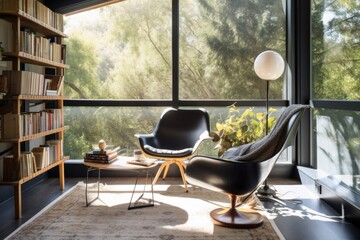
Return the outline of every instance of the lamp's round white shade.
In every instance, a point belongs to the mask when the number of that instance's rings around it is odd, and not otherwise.
[[[279,78],[282,74],[284,70],[285,66],[284,60],[283,59],[280,54],[274,51],[265,51],[258,55],[254,63],[254,70],[258,77],[265,80],[275,80]]]

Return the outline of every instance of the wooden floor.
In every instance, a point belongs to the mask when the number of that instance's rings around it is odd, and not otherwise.
[[[287,182],[285,185],[273,180],[274,187],[278,193],[276,199],[261,199],[266,210],[274,221],[285,238],[291,240],[315,240],[319,239],[334,240],[345,240],[360,239],[360,229],[342,220],[337,213],[330,208],[327,204],[318,199],[297,182]],[[22,219],[14,219],[14,204],[12,199],[4,203],[0,204],[0,239],[3,239],[32,217],[39,211],[69,189],[84,179],[72,178],[67,178],[65,190],[63,192],[59,190],[58,178],[51,178],[43,181],[23,193],[23,215]],[[176,180],[165,180],[168,181],[178,181]]]

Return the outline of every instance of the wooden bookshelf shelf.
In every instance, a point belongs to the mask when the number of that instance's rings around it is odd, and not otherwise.
[[[19,143],[27,141],[38,138],[42,137],[56,133],[65,131],[69,129],[69,126],[64,126],[64,127],[51,130],[44,132],[39,133],[19,138],[11,139],[0,139],[0,142],[6,142]]]
[[[46,101],[61,100],[65,100],[70,98],[63,96],[53,96],[35,95],[19,95],[17,96],[12,96],[8,98],[6,98],[0,99],[1,100],[33,100]]]
[[[53,61],[43,58],[35,56],[32,55],[27,53],[21,52],[16,53],[12,52],[5,52],[1,54],[3,55],[3,61],[11,61],[15,58],[19,58],[21,62],[26,62],[26,63],[39,65],[47,67],[51,67],[68,68],[69,66],[65,64],[58,62]]]
[[[41,33],[45,36],[56,36],[61,37],[66,39],[67,35],[52,26],[45,23],[26,13],[21,10],[15,11],[9,10],[11,11],[1,10],[0,11],[0,15],[15,16],[17,16],[21,18],[22,26],[33,29],[35,31]]]
[[[7,182],[0,182],[0,185],[16,185],[23,184],[28,181],[38,176],[43,173],[44,173],[53,168],[59,165],[64,163],[67,159],[63,159],[58,161],[57,161],[37,171],[31,175],[21,179],[17,181]]]

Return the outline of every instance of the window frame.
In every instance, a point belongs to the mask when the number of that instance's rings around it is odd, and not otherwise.
[[[180,17],[179,4],[180,0],[172,0],[172,80],[172,99],[168,100],[128,100],[106,99],[68,99],[64,100],[64,107],[92,107],[96,106],[115,107],[172,107],[176,108],[187,107],[226,107],[234,104],[239,107],[264,107],[266,104],[266,100],[242,100],[238,99],[226,100],[182,100],[179,96],[179,54],[179,21]],[[286,24],[286,60],[289,65],[289,69],[294,69],[296,59],[294,53],[295,35],[294,28],[291,27],[294,21],[293,12],[295,11],[294,4],[295,0],[285,0],[286,4],[285,18]],[[297,102],[295,91],[295,79],[296,79],[295,75],[287,73],[289,71],[285,71],[287,75],[286,90],[285,99],[269,99],[269,106],[276,107],[286,107],[293,103]],[[276,172],[282,176],[292,177],[294,175],[295,161],[295,153],[297,148],[295,146],[292,153],[292,159],[287,163],[276,164],[279,165],[283,165]]]

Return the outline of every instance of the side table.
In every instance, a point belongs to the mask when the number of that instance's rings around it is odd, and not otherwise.
[[[134,187],[129,204],[128,210],[137,208],[150,207],[154,206],[154,199],[152,179],[151,170],[159,164],[156,162],[148,166],[136,165],[127,163],[128,161],[132,161],[134,157],[119,156],[117,160],[109,164],[98,163],[90,162],[84,162],[84,164],[87,168],[85,193],[86,206],[88,206],[93,202],[99,198],[100,191],[99,189],[101,174],[101,170],[124,171],[132,171],[137,172],[137,176]],[[89,202],[88,200],[88,188],[89,172],[93,171],[98,170],[98,183],[97,196]],[[144,188],[139,198],[133,202],[132,201],[140,175],[145,174],[146,178]],[[134,205],[141,200],[145,192],[146,186],[149,178],[150,178],[151,190],[151,194],[152,198],[150,199],[148,204],[142,204]]]

